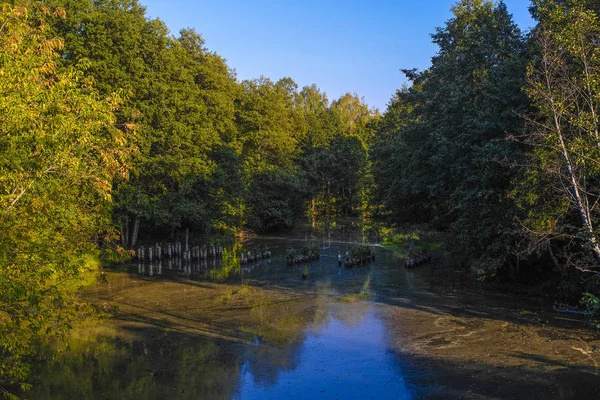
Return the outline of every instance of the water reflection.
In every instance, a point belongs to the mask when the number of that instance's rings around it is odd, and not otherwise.
[[[313,323],[304,325],[301,318],[284,319],[280,309],[267,305],[262,309],[263,317],[255,316],[258,323],[254,329],[254,341],[244,344],[201,336],[130,325],[113,336],[101,332],[92,340],[82,337],[73,339],[69,344],[69,349],[53,360],[49,350],[41,357],[47,357],[45,364],[36,371],[33,391],[27,394],[36,399],[56,399],[60,398],[97,399],[115,398],[130,399],[300,399],[317,398],[364,399],[406,399],[411,397],[402,375],[401,367],[392,352],[388,351],[384,324],[380,320],[375,306],[363,303],[347,304],[335,304]]]
[[[54,349],[42,349],[33,363],[33,390],[22,397],[34,399],[278,399],[282,398],[361,399],[391,399],[431,396],[435,398],[597,398],[597,344],[582,333],[554,329],[547,320],[541,330],[535,312],[522,313],[523,301],[515,309],[481,296],[469,296],[464,299],[431,293],[423,282],[423,272],[403,269],[403,255],[376,247],[376,260],[350,269],[338,266],[337,256],[378,232],[367,225],[345,227],[335,223],[316,227],[322,232],[298,229],[286,237],[261,238],[224,248],[219,257],[207,257],[203,246],[192,240],[191,257],[174,257],[173,249],[151,259],[146,258],[108,273],[109,285],[94,287],[89,294],[100,305],[120,311],[112,318],[80,330],[56,358]],[[302,246],[321,243],[321,259],[287,266],[286,249],[293,248],[301,253]],[[267,246],[272,253],[272,258],[258,260],[255,252]],[[308,280],[300,279],[306,266]],[[525,340],[529,350],[519,348]],[[241,254],[248,256],[242,264]]]
[[[56,359],[47,359],[44,367],[35,372],[36,379],[32,391],[27,393],[30,398],[43,400],[60,399],[165,399],[230,399],[234,395],[239,375],[241,359],[233,347],[217,340],[151,329],[141,329],[134,332],[138,339],[99,337],[93,341],[75,339],[71,341],[69,350]]]
[[[385,329],[374,304],[361,302],[359,297],[350,297],[352,302],[340,302],[341,297],[362,294],[377,296],[380,283],[404,280],[395,270],[401,263],[392,254],[379,249],[376,262],[350,269],[340,268],[336,257],[353,245],[348,241],[330,241],[332,227],[351,237],[365,236],[365,230],[359,227],[342,228],[338,225],[331,225],[322,231],[321,258],[304,264],[287,266],[285,250],[320,242],[307,234],[303,238],[264,238],[223,248],[219,257],[202,257],[203,250],[198,250],[195,257],[168,257],[143,259],[110,274],[108,286],[93,289],[97,304],[106,302],[119,308],[120,312],[115,318],[87,328],[69,342],[67,350],[54,360],[50,349],[43,350],[36,366],[34,388],[27,396],[37,399],[79,398],[167,399],[343,398],[409,398],[401,367],[388,348]],[[269,257],[260,259],[252,249],[269,249]],[[303,282],[301,275],[306,268],[309,279]]]
[[[245,355],[241,371],[239,391],[234,399],[309,399],[319,398],[336,399],[408,399],[412,397],[402,376],[402,372],[397,359],[386,347],[386,328],[378,317],[373,305],[361,310],[351,305],[349,310],[334,312],[329,316],[326,324],[318,326],[311,326],[299,350],[289,360],[292,364],[286,368],[280,368],[273,374],[272,363],[262,357],[262,353],[249,352]]]

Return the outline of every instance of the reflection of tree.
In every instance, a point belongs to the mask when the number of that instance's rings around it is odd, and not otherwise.
[[[252,375],[256,384],[266,387],[274,385],[277,381],[280,373],[284,371],[290,371],[296,369],[299,364],[302,348],[308,326],[318,326],[329,321],[328,315],[323,309],[324,303],[318,295],[307,302],[304,297],[299,297],[289,302],[275,302],[264,299],[255,302],[251,310],[251,315],[255,323],[252,327],[247,329],[255,335],[257,345],[246,351],[243,359],[244,365]]]
[[[355,327],[360,325],[363,321],[368,313],[369,309],[372,307],[372,303],[359,301],[357,302],[344,304],[343,307],[339,307],[333,310],[332,317],[339,320],[347,326],[350,327]]]
[[[260,343],[246,352],[243,359],[244,365],[252,375],[256,384],[265,387],[276,385],[280,373],[284,371],[290,371],[296,369],[299,365],[303,339],[292,343],[284,347],[277,347]]]
[[[239,276],[241,269],[241,265],[240,260],[237,255],[241,248],[241,244],[237,241],[231,249],[227,248],[223,249],[221,268],[217,269],[210,270],[208,273],[209,279],[214,281],[221,282],[225,281],[229,278],[233,276]]]
[[[240,357],[231,344],[212,339],[151,329],[146,329],[138,332],[140,339],[130,341],[101,337],[94,340],[73,340],[69,345],[69,349],[54,361],[50,361],[51,349],[40,351],[39,367],[33,371],[36,381],[29,397],[37,399],[102,399],[109,398],[138,399],[195,399],[199,398],[222,399],[232,399],[238,381],[241,362]]]

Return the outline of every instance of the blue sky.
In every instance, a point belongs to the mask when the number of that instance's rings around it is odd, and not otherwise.
[[[315,0],[294,1],[244,0],[201,1],[195,0],[140,0],[147,8],[147,14],[153,18],[158,17],[165,22],[173,34],[177,34],[181,28],[192,27],[205,38],[207,47],[227,59],[228,65],[235,69],[240,80],[256,78],[262,75],[275,80],[287,76],[295,80],[300,87],[314,83],[327,94],[331,101],[347,92],[356,93],[370,105],[384,111],[391,96],[405,81],[401,68],[427,68],[437,48],[431,42],[430,34],[451,17],[450,9],[456,0],[349,0],[345,1]],[[528,13],[529,0],[504,0],[517,23],[524,31],[534,25]]]

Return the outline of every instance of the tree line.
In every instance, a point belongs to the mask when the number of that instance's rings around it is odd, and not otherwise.
[[[77,296],[82,277],[96,269],[99,261],[126,257],[141,234],[175,235],[184,229],[200,232],[230,231],[244,225],[260,232],[291,226],[297,217],[357,213],[367,202],[363,173],[368,169],[368,150],[379,114],[350,92],[332,101],[315,85],[300,88],[290,77],[271,81],[268,77],[240,81],[221,56],[207,48],[204,39],[191,28],[172,35],[161,20],[148,18],[145,8],[136,0],[0,0],[0,356],[0,387],[9,396],[7,388],[25,382],[29,368],[27,360],[37,340],[62,334],[79,318],[95,311]]]
[[[600,250],[597,222],[600,197],[598,111],[600,73],[599,8],[597,2],[585,0],[534,0],[530,10],[538,24],[529,32],[522,32],[514,22],[504,3],[481,0],[460,0],[452,9],[453,17],[431,36],[438,49],[429,68],[423,71],[403,70],[411,84],[398,90],[379,123],[370,155],[376,184],[376,197],[388,218],[397,223],[421,223],[449,233],[453,262],[466,266],[482,279],[498,276],[516,279],[527,277],[539,280],[555,275],[567,294],[576,297],[584,290],[598,290]]]

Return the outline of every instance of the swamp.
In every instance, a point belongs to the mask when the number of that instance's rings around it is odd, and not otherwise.
[[[27,396],[33,399],[79,398],[166,399],[378,399],[461,398],[465,399],[528,398],[597,399],[600,337],[584,327],[579,316],[553,311],[551,302],[456,288],[448,281],[430,279],[437,269],[435,256],[431,263],[412,270],[404,267],[406,249],[370,244],[377,257],[372,262],[349,269],[339,265],[337,256],[352,248],[360,238],[353,236],[309,238],[309,231],[298,228],[283,236],[255,237],[224,248],[224,258],[173,263],[165,259],[116,265],[107,272],[107,284],[94,286],[86,292],[89,300],[104,307],[111,317],[85,322],[53,359],[49,349],[43,363],[35,363],[34,384]],[[321,257],[301,265],[287,263],[288,249],[300,249],[306,245],[319,246]],[[242,264],[239,257],[228,257],[229,252],[241,253],[243,248],[269,248],[273,257]],[[308,269],[308,279],[301,278],[303,268]]]

